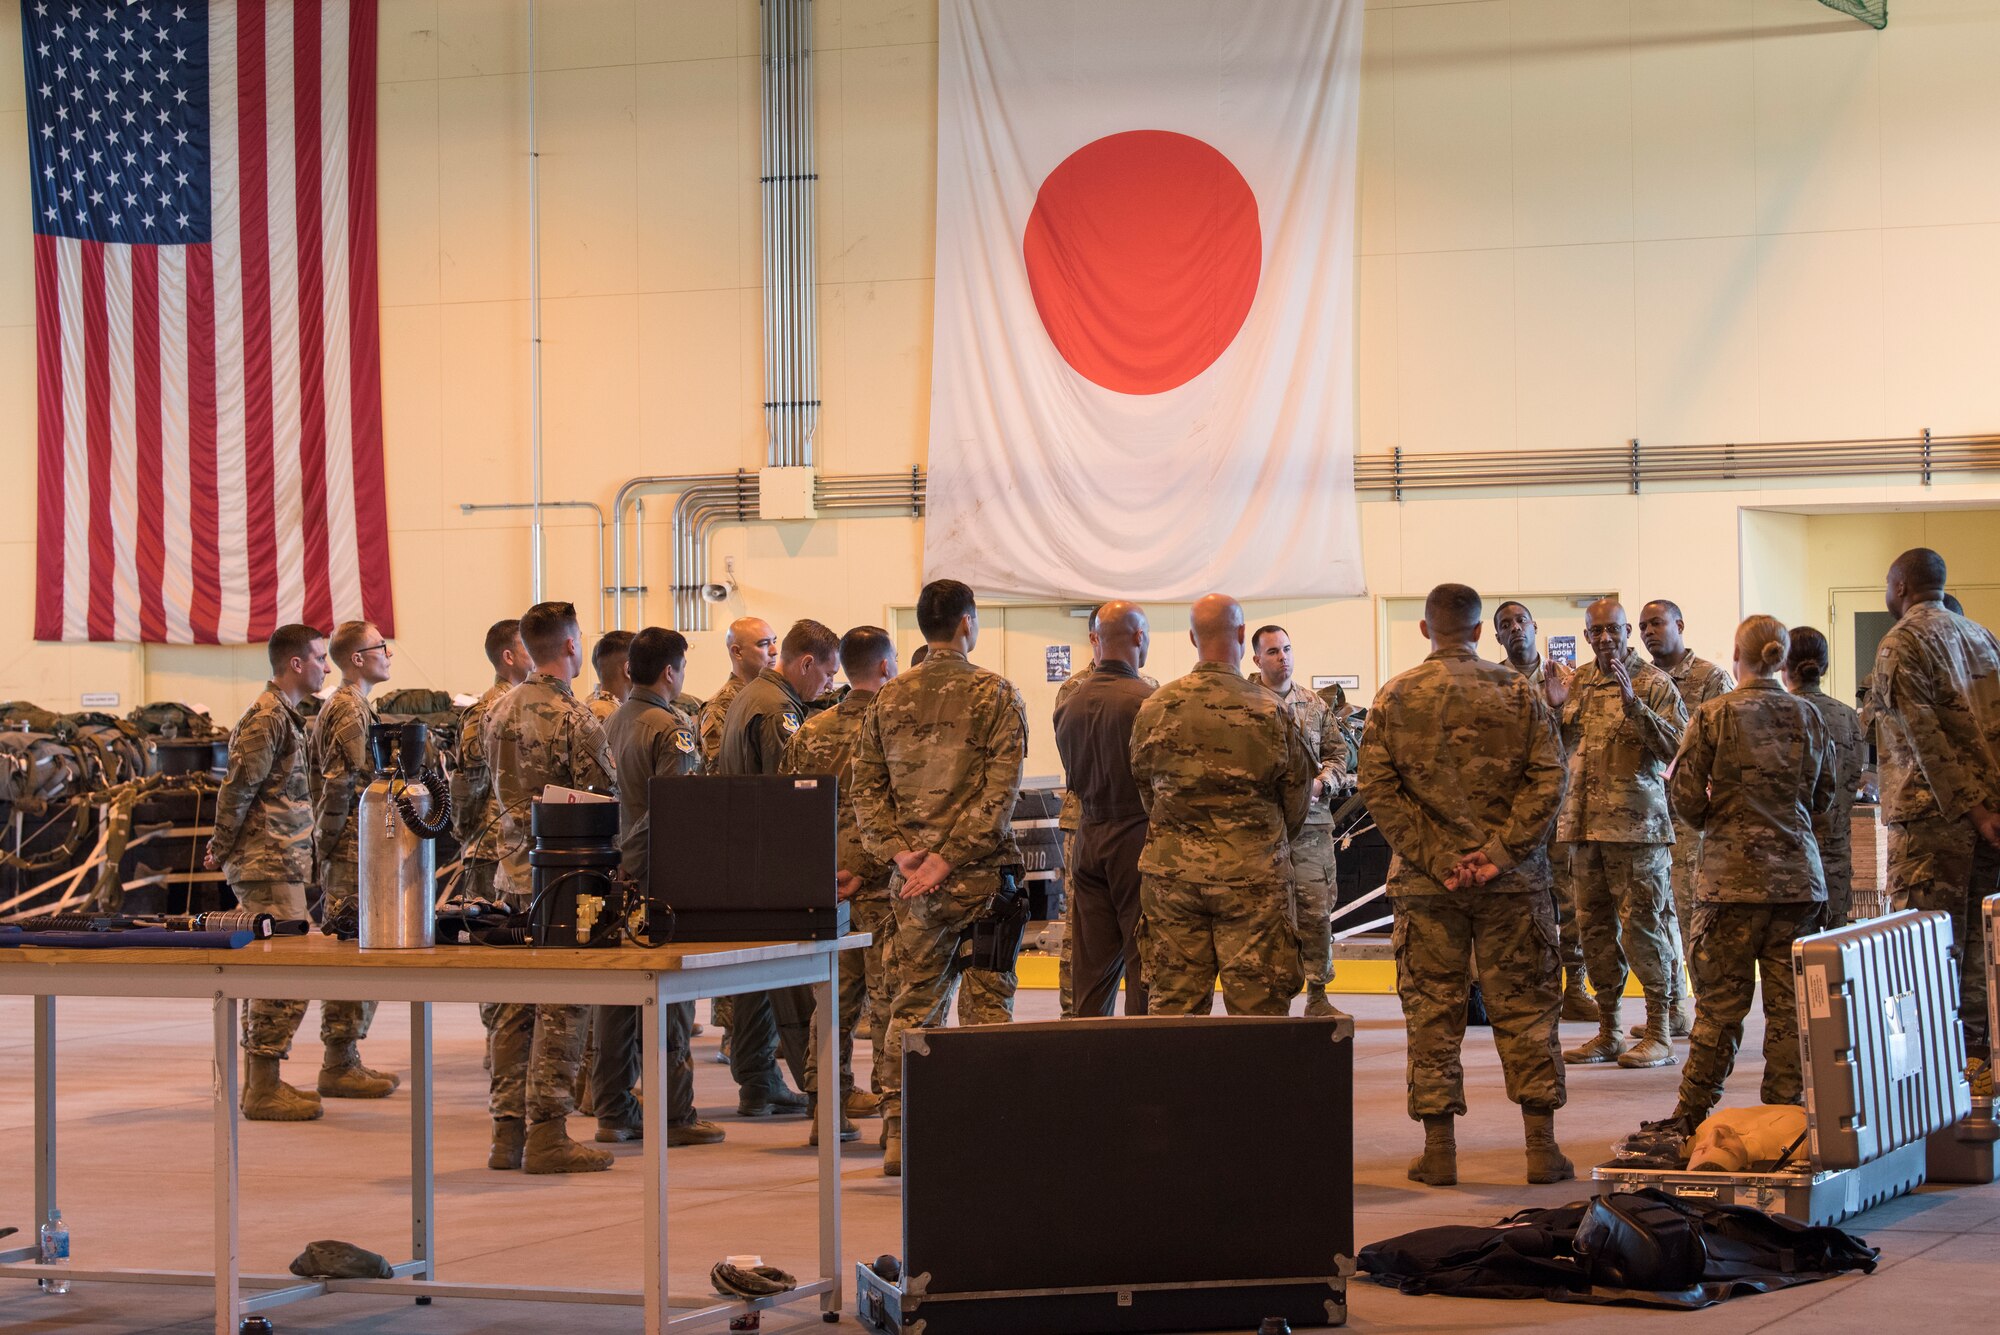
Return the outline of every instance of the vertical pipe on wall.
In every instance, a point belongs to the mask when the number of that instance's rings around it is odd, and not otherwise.
[[[772,466],[810,466],[817,411],[815,197],[811,59],[812,15],[810,0],[763,0],[761,9],[762,73],[762,209],[764,253],[764,404],[767,421],[767,463]]]
[[[539,192],[535,62],[536,0],[527,0],[528,206],[529,232],[531,345],[531,460],[532,482],[531,552],[531,592],[534,603],[544,600],[545,570],[545,535],[543,509],[542,358],[539,232]]]

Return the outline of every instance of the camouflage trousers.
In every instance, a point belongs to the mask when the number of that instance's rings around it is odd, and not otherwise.
[[[1558,931],[1558,952],[1560,962],[1566,973],[1582,977],[1584,972],[1584,956],[1571,865],[1571,845],[1565,842],[1552,842],[1549,848],[1552,875],[1554,908]]]
[[[1803,1100],[1803,1078],[1791,951],[1793,940],[1819,930],[1823,906],[1818,903],[1705,903],[1697,904],[1690,928],[1692,951],[1690,962],[1696,1005],[1689,1052],[1680,1086],[1678,1110],[1700,1120],[1719,1104],[1742,1041],[1745,1020],[1761,980],[1765,1029],[1763,1050],[1765,1063],[1760,1099],[1763,1104],[1800,1104]]]
[[[1674,963],[1668,925],[1671,918],[1670,846],[1590,841],[1572,844],[1571,877],[1576,893],[1583,948],[1591,986],[1603,1006],[1615,1006],[1622,996],[1628,969],[1638,977],[1649,1004],[1665,1004],[1669,996],[1668,972]]]
[[[643,1107],[633,1091],[643,1074],[643,1007],[594,1007],[590,1022],[597,1042],[589,1061],[590,1112],[604,1122],[633,1128],[643,1123]],[[667,1121],[682,1124],[695,1118],[690,1032],[694,1014],[693,1002],[671,1004],[666,1009],[665,1044],[667,1063]]]
[[[1557,1031],[1562,985],[1554,909],[1550,896],[1536,892],[1521,894],[1447,894],[1395,898],[1392,941],[1397,967],[1397,985],[1407,1028],[1408,1113],[1414,1120],[1430,1115],[1467,1113],[1461,1053],[1471,981],[1475,970],[1503,1068],[1508,1099],[1539,1111],[1553,1111],[1566,1101],[1565,1073]]]
[[[1062,1018],[1074,1017],[1073,948],[1074,917],[1073,910],[1077,830],[1065,828],[1062,832],[1064,887],[1063,931],[1059,951],[1059,1012]]]
[[[956,985],[955,1020],[961,1026],[972,1026],[1010,1023],[1013,1018],[1014,1001],[1018,988],[1018,976],[1016,971],[999,972],[969,968],[962,971]]]
[[[1670,887],[1673,913],[1665,921],[1670,934],[1668,993],[1670,999],[1677,999],[1687,994],[1681,967],[1691,959],[1689,943],[1692,917],[1703,841],[1701,832],[1676,818],[1673,823],[1677,841],[1671,849]]]
[[[590,1007],[512,1003],[488,1003],[480,1005],[480,1016],[487,1029],[491,1068],[489,1110],[494,1119],[523,1119],[536,1123],[562,1120],[575,1110],[575,1091]]]
[[[242,1046],[249,1056],[285,1058],[289,1056],[292,1040],[301,1024],[308,1004],[306,1000],[249,1000],[243,1005]],[[231,886],[241,908],[295,921],[307,917],[306,887],[302,883],[274,881],[240,881]],[[375,1003],[322,1002],[321,1007],[321,1039],[327,1046],[365,1038]],[[330,900],[334,890],[330,884],[328,892]]]
[[[954,876],[934,892],[907,899],[900,897],[901,874],[892,878],[891,890],[896,929],[890,952],[895,994],[875,1070],[884,1117],[900,1117],[904,1042],[908,1030],[941,1027],[950,1007],[955,979],[952,961],[963,929],[984,916],[1000,887],[1000,878],[993,872],[978,872]],[[998,1007],[1001,1023],[1011,1020],[1013,974],[986,976],[1006,980],[1005,1000]],[[983,1023],[968,1018],[962,1001],[961,1018],[964,1023]],[[996,1004],[994,1000],[981,999],[980,1007]],[[998,985],[986,997],[996,997]]]
[[[1295,932],[1298,938],[1304,982],[1322,988],[1334,978],[1330,916],[1335,892],[1335,845],[1332,825],[1307,824],[1291,842],[1292,884]]]
[[[841,954],[838,999],[841,1088],[843,1097],[857,1086],[853,1068],[853,1051],[858,1029],[870,1041],[873,1054],[872,1086],[880,1092],[886,1058],[880,1016],[886,1017],[893,998],[885,961],[895,929],[894,910],[887,898],[879,893],[869,898],[850,899],[851,932],[872,934],[874,941],[862,950]],[[804,1087],[809,1092],[817,1092],[819,1046],[815,1039],[809,1040]],[[863,1028],[863,1010],[869,1011],[869,1023]]]
[[[1827,892],[1826,911],[1821,930],[1828,930],[1848,925],[1851,919],[1853,890],[1853,868],[1851,838],[1828,838],[1819,842]]]
[[[1219,981],[1226,1011],[1233,1015],[1286,1015],[1303,982],[1288,879],[1256,885],[1213,886],[1149,874],[1142,881],[1141,898],[1149,957],[1150,1015],[1209,1015]]]
[[[1892,908],[1948,912],[1959,949],[1961,972],[1960,1015],[1969,1056],[1985,1056],[1989,1047],[1986,961],[1988,954],[1981,900],[2000,891],[2000,852],[1981,840],[1968,820],[1927,819],[1889,824],[1888,833],[1888,874]]]

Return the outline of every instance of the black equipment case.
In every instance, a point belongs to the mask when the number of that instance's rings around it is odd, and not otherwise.
[[[1654,1187],[1673,1195],[1755,1208],[1817,1225],[1831,1225],[1916,1188],[1927,1179],[1926,1139],[1964,1118],[1970,1107],[1963,1031],[1956,1018],[1959,995],[1958,958],[1948,914],[1907,911],[1802,938],[1793,944],[1792,956],[1805,1080],[1808,1151],[1807,1163],[1795,1172],[1737,1173],[1632,1167],[1615,1160],[1594,1168],[1592,1177],[1612,1192]]]
[[[833,940],[847,933],[850,914],[836,893],[836,780],[829,776],[659,776],[650,781],[648,912],[663,907],[672,911],[672,940],[695,942]]]
[[[1344,1325],[1346,1282],[1353,1272],[1352,1021],[1346,1018],[1165,1017],[1086,1020],[916,1031],[906,1037],[904,1081],[903,1259],[892,1280],[865,1263],[857,1267],[857,1318],[878,1335],[1046,1335],[1256,1329],[1265,1317],[1285,1317],[1295,1329]],[[1006,1170],[1032,1144],[1034,1190],[1009,1189]]]

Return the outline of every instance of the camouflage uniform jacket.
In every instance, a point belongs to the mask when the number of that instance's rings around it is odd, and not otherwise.
[[[874,691],[850,691],[840,704],[809,719],[792,739],[783,758],[781,773],[800,775],[833,775],[837,782],[837,868],[855,874],[861,883],[855,898],[886,898],[892,864],[869,851],[860,834],[853,792],[853,760],[866,712],[876,697]]]
[[[718,773],[737,775],[774,775],[780,772],[785,752],[807,719],[808,707],[778,669],[765,669],[734,696],[725,721]]]
[[[1503,874],[1471,894],[1545,893],[1551,885],[1547,845],[1566,782],[1566,771],[1551,716],[1534,685],[1506,665],[1486,662],[1467,649],[1434,652],[1421,664],[1386,683],[1373,706],[1363,735],[1360,791],[1394,853],[1386,887],[1391,898],[1449,894],[1444,885],[1464,855],[1481,851]]]
[[[852,763],[855,810],[864,847],[884,862],[905,850],[934,851],[958,873],[1018,867],[1022,858],[1010,826],[1020,789],[1027,734],[1025,703],[1017,686],[999,674],[976,666],[956,649],[934,647],[923,663],[887,682],[864,715]]]
[[[501,891],[525,896],[532,886],[528,857],[532,844],[532,800],[551,784],[606,793],[613,792],[612,764],[601,726],[592,712],[573,696],[569,683],[539,671],[512,689],[490,708],[486,721],[486,750],[502,821],[503,853],[496,882]]]
[[[358,823],[354,816],[360,795],[374,774],[368,751],[369,730],[376,721],[372,706],[359,688],[345,683],[329,697],[307,731],[308,777],[312,788],[317,854],[322,867],[331,862],[358,862]]]
[[[1976,804],[2000,811],[2000,645],[1987,629],[1930,601],[1911,606],[1881,642],[1871,680],[1869,711],[1878,723],[1881,804],[1884,820],[1902,823],[1937,815],[1952,821],[1963,819]]]
[[[621,807],[619,843],[622,869],[643,887],[648,873],[651,783],[653,777],[695,774],[701,769],[693,722],[654,688],[636,685],[604,725],[605,739],[613,764]]]
[[[497,861],[502,845],[492,774],[487,760],[485,725],[492,708],[511,688],[511,683],[499,679],[466,710],[461,721],[461,738],[458,761],[450,780],[456,834],[467,858],[483,861]]]
[[[1708,700],[1696,710],[1685,731],[1673,767],[1671,786],[1675,808],[1702,836],[1696,895],[1697,903],[1793,903],[1826,899],[1822,858],[1813,832],[1814,820],[1833,806],[1835,783],[1832,741],[1817,711],[1772,679],[1753,677],[1723,695]]]
[[[1188,674],[1162,687],[1141,706],[1132,734],[1132,770],[1150,821],[1139,870],[1201,885],[1261,884],[1285,880],[1289,874],[1289,840],[1304,827],[1317,763],[1291,713],[1271,692],[1226,663],[1198,662]]]
[[[254,881],[310,882],[314,877],[312,809],[307,775],[305,736],[300,716],[273,684],[267,686],[230,736],[227,770],[220,788],[210,848],[232,884]]]
[[[746,683],[732,674],[710,700],[702,707],[699,717],[698,740],[704,771],[711,773],[719,772],[725,720],[734,698]]]
[[[1325,788],[1319,799],[1310,803],[1306,824],[1311,825],[1331,825],[1334,795],[1348,785],[1349,771],[1346,766],[1346,742],[1334,724],[1331,710],[1323,700],[1294,679],[1287,692],[1276,697],[1288,708],[1306,739],[1309,751],[1317,764],[1316,776]]]
[[[1851,819],[1867,760],[1865,735],[1859,716],[1855,710],[1825,693],[1815,685],[1799,693],[1797,698],[1815,710],[1827,730],[1834,754],[1835,791],[1833,805],[1815,820],[1814,834],[1823,851],[1847,849],[1851,843]]]
[[[601,723],[606,722],[619,707],[620,701],[600,684],[586,697],[584,702]]]
[[[1736,684],[1728,670],[1695,655],[1691,649],[1684,648],[1680,659],[1674,666],[1661,668],[1673,681],[1690,716],[1706,701],[1728,693]]]
[[[1668,845],[1675,842],[1664,783],[1665,769],[1675,754],[1686,719],[1686,709],[1670,678],[1628,648],[1624,660],[1636,698],[1628,709],[1615,680],[1592,661],[1577,670],[1559,715],[1560,735],[1568,759],[1569,782],[1554,836],[1559,840]]]

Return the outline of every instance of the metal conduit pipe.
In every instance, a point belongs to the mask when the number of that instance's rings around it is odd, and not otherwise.
[[[595,550],[599,597],[598,634],[602,635],[606,627],[605,601],[611,591],[605,583],[605,565],[604,552],[605,518],[602,507],[597,502],[576,500],[556,501],[543,500],[538,502],[490,503],[461,503],[459,509],[463,515],[482,512],[535,510],[538,503],[541,510],[560,509],[588,509],[594,514],[596,531]]]
[[[1564,451],[1472,451],[1409,455],[1398,451],[1355,458],[1356,490],[1387,491],[1400,498],[1404,490],[1621,483],[1636,493],[1643,483],[1823,476],[1878,476],[1915,472],[1927,486],[1937,472],[2000,471],[2000,434],[1943,435],[1925,432],[1913,437],[1675,445],[1649,448],[1634,439],[1619,447]]]
[[[635,589],[626,585],[624,532],[626,510],[642,492],[681,491],[687,487],[731,478],[735,475],[724,472],[681,475],[644,475],[630,479],[622,484],[615,495],[612,509],[613,575],[613,628],[625,629],[625,600],[628,593],[637,592],[643,603],[644,581],[643,563],[638,572],[639,585]],[[643,558],[643,536],[640,545]]]
[[[761,7],[762,89],[762,185],[765,401],[768,464],[781,467],[810,467],[818,413],[816,313],[815,167],[811,57],[811,0],[763,0]]]
[[[675,621],[677,628],[700,631],[709,629],[708,603],[702,592],[707,581],[707,541],[714,528],[726,522],[748,522],[759,518],[759,500],[755,477],[747,476],[736,486],[707,486],[684,492],[675,509],[676,557],[674,576]]]

